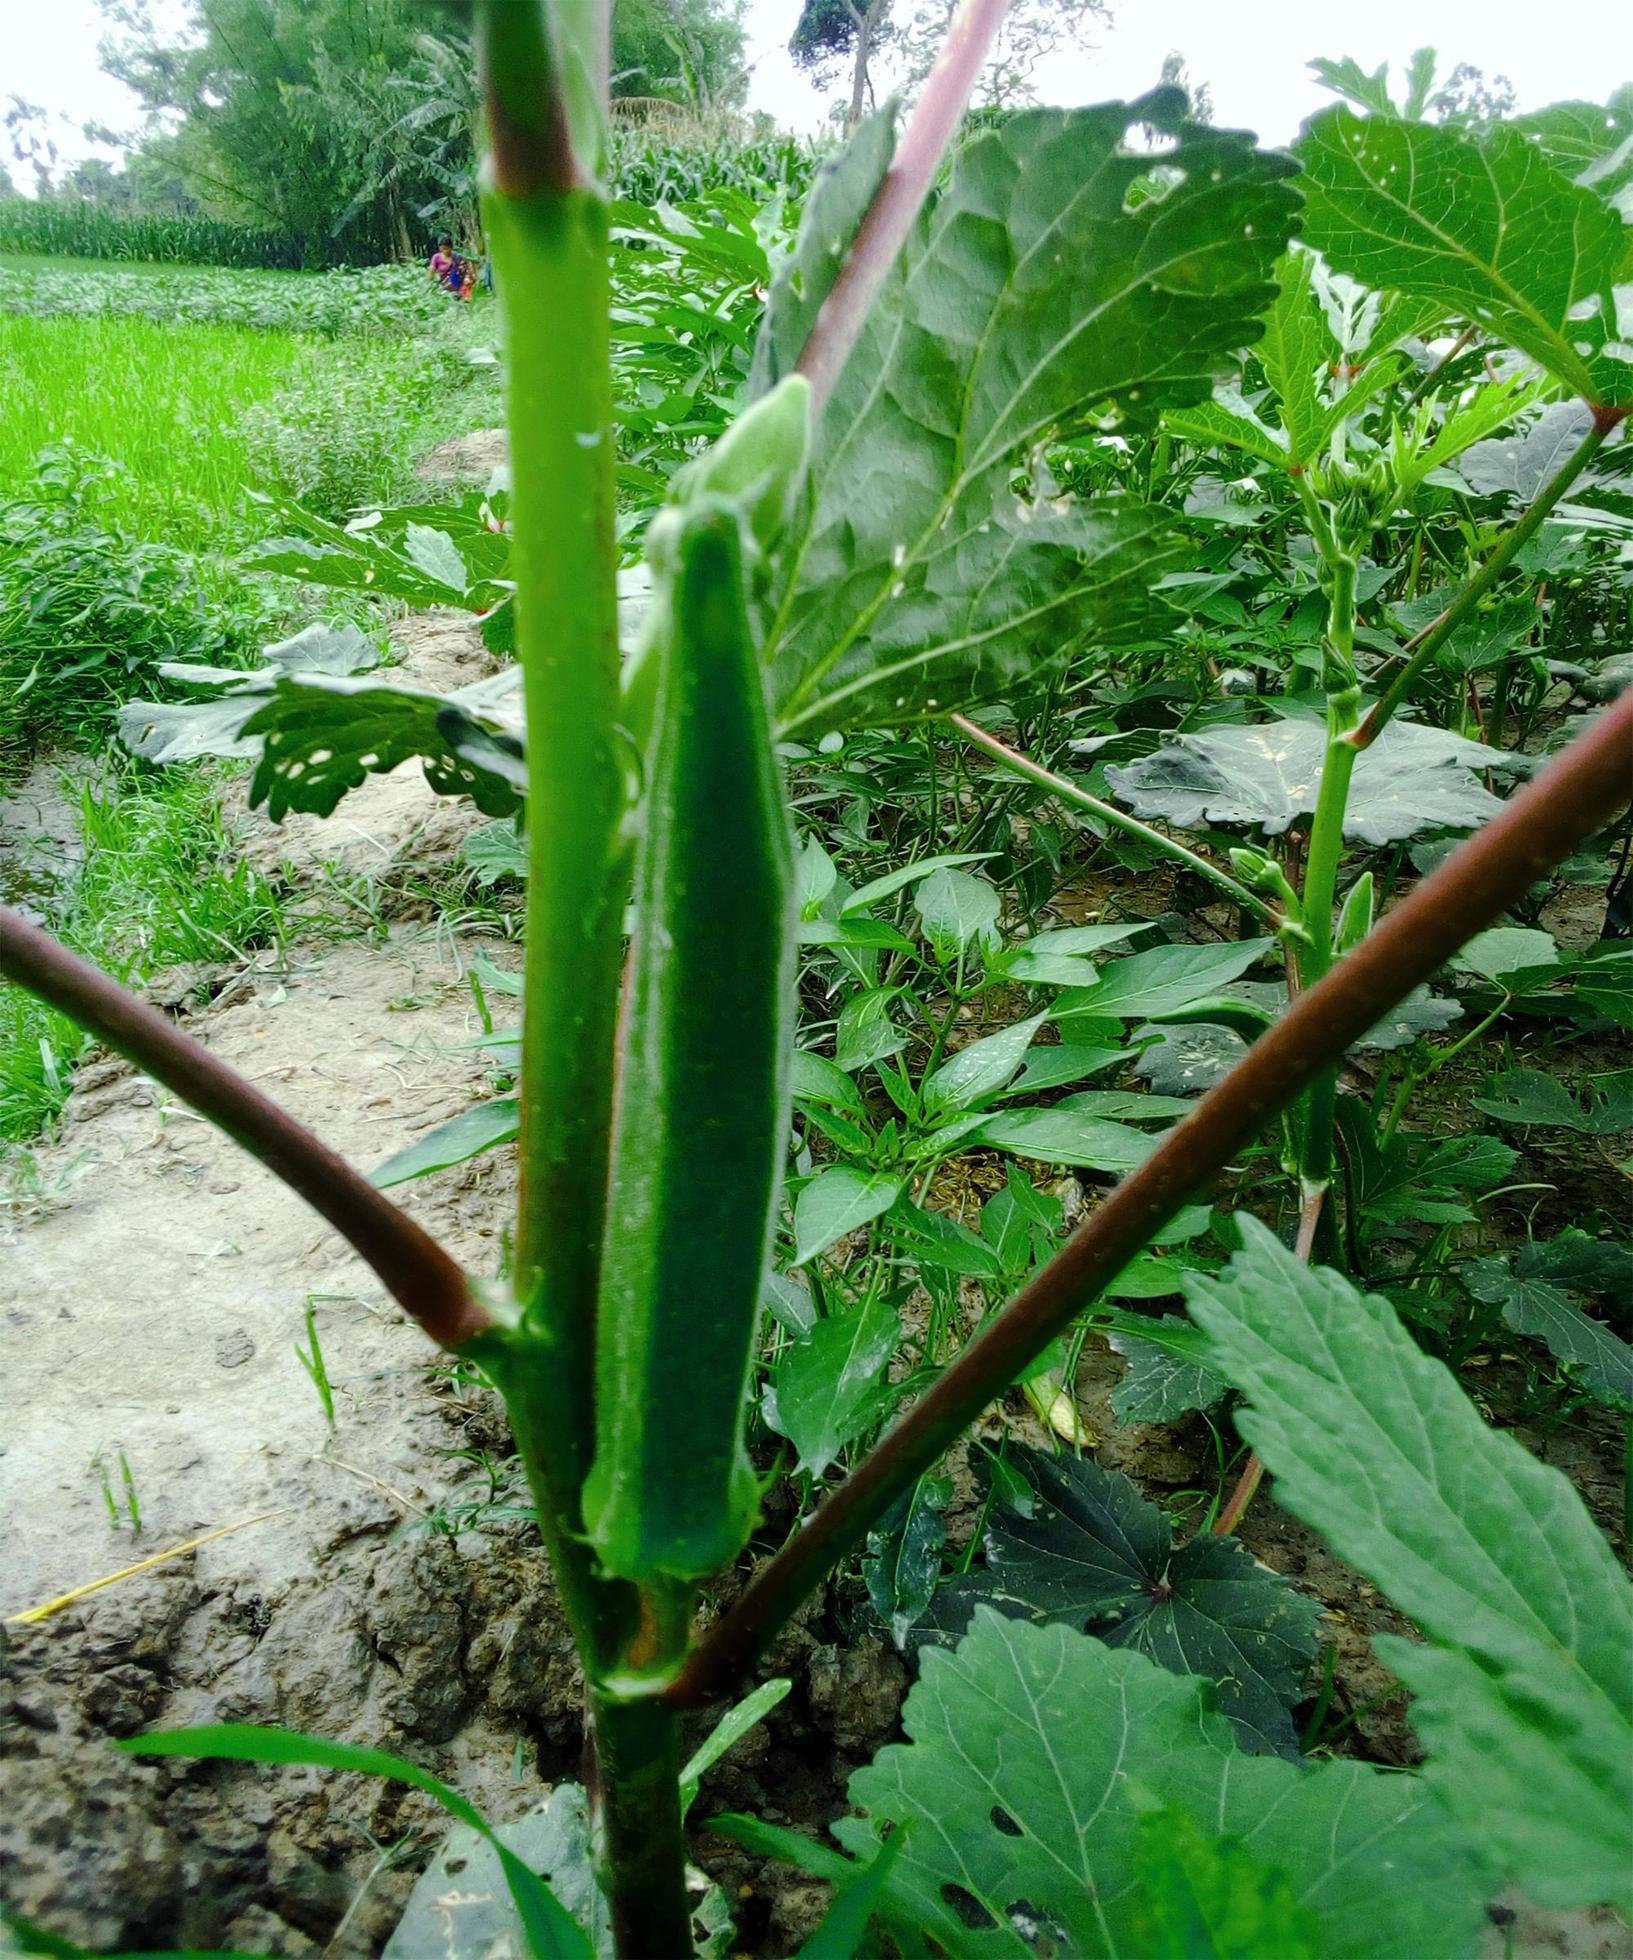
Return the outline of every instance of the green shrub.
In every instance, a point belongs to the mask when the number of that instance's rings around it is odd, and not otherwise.
[[[158,667],[172,660],[230,661],[256,641],[269,604],[246,582],[212,574],[214,593],[202,588],[196,560],[171,546],[140,541],[119,511],[125,473],[121,467],[62,444],[42,451],[33,483],[0,503],[0,769],[16,765],[40,747],[88,736],[128,695],[165,689]]]

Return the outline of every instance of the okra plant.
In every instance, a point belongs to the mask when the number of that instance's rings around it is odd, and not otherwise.
[[[738,1692],[787,1617],[867,1538],[883,1618],[921,1619],[939,1564],[937,1465],[996,1397],[1043,1366],[1070,1385],[1063,1338],[1103,1294],[1146,1298],[1140,1266],[1276,1118],[1300,1218],[1295,1251],[1242,1215],[1229,1267],[1182,1273],[1190,1319],[1099,1310],[1152,1368],[1231,1385],[1254,1463],[1214,1534],[1176,1551],[1154,1507],[1086,1458],[983,1457],[987,1556],[939,1597],[901,1742],[856,1775],[838,1849],[741,1817],[713,1827],[839,1886],[810,1954],[929,1954],[1466,1956],[1506,1884],[1551,1905],[1628,1903],[1628,1586],[1566,1479],[1493,1430],[1383,1301],[1350,1284],[1329,1224],[1341,1058],[1478,935],[1501,989],[1519,972],[1486,931],[1627,801],[1630,695],[1506,802],[1482,790],[1484,827],[1390,909],[1341,869],[1362,771],[1386,755],[1411,772],[1404,706],[1458,628],[1633,408],[1626,319],[1625,141],[1574,109],[1482,136],[1338,108],[1316,121],[1295,160],[1188,119],[1178,90],[1084,111],[1026,111],[948,148],[1003,5],[967,0],[911,119],[875,116],[820,178],[772,281],[743,414],[674,476],[643,542],[651,594],[633,646],[620,656],[617,468],[609,350],[604,11],[595,0],[480,0],[490,150],[485,211],[506,318],[511,469],[509,570],[474,558],[518,653],[519,713],[498,688],[441,703],[288,649],[225,704],[270,809],[327,808],[369,771],[421,753],[436,787],[523,822],[528,933],[515,1105],[486,1134],[515,1133],[522,1187],[509,1277],[466,1274],[387,1198],[187,1037],[11,914],[0,915],[0,969],[78,1015],[265,1160],[342,1232],[435,1342],[481,1367],[503,1395],[587,1683],[595,1885],[493,1849],[533,1953],[656,1960],[718,1948],[723,1920],[688,1881],[683,1719]],[[1217,735],[1127,765],[1119,802],[1100,797],[993,734],[994,706],[1163,642],[1189,545],[1159,482],[1058,492],[1070,451],[1166,420],[1163,440],[1236,447],[1287,479],[1321,582],[1324,722],[1251,737],[1297,744],[1309,838],[1299,867],[1240,843],[1225,863],[1156,826],[1221,804]],[[954,730],[1015,784],[1184,865],[1254,928],[1224,949],[1153,948],[1098,968],[1124,926],[1009,933],[957,848],[853,890],[793,828],[783,765],[861,730]],[[1289,1716],[1312,1653],[1314,1609],[1229,1538],[1263,1462],[1282,1501],[1384,1588],[1424,1637],[1386,1643],[1428,1753],[1420,1774],[1300,1759]],[[1357,598],[1368,544],[1430,475],[1528,404],[1572,401],[1587,419],[1576,447],[1409,649],[1363,663]],[[1014,1107],[1011,1088],[1077,1088],[1137,1025],[1223,1020],[1242,1054],[1205,1098]],[[1521,366],[1467,409],[1398,418],[1386,450],[1359,419],[1401,335],[1463,320]],[[1058,1250],[1050,1203],[1016,1175],[968,1231],[927,1202],[936,1164],[968,1143],[1127,1173]],[[822,1269],[828,1248],[888,1210],[949,1331],[965,1277],[993,1295],[978,1332],[926,1342],[904,1415],[879,1390],[898,1324],[891,1260]],[[711,1586],[750,1546],[776,1462],[748,1445],[755,1408],[791,1442],[818,1505],[719,1611]],[[485,1831],[453,1791],[373,1751],[241,1729],[155,1734],[131,1747],[404,1773]],[[1316,288],[1338,272],[1389,295],[1334,388]],[[382,542],[307,537],[318,555],[380,549],[446,584],[447,561],[412,517]],[[965,1041],[958,1013],[989,990],[1020,987],[1044,1003],[1009,1029]],[[800,947],[827,998],[834,1054],[795,1040]],[[1273,1008],[1225,990],[1274,946],[1292,984]],[[811,1284],[768,1275],[797,1125],[791,1259]],[[934,1024],[929,1053],[907,1063],[890,1008],[911,997]],[[754,1400],[767,1294],[789,1350]],[[1214,394],[1247,349],[1273,404]],[[862,1389],[843,1435],[811,1379]],[[824,1473],[869,1423],[883,1432],[835,1484]],[[1155,1139],[1129,1122],[1184,1115]]]

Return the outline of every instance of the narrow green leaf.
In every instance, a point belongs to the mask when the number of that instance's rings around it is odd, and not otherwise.
[[[857,1309],[819,1319],[804,1339],[785,1351],[773,1372],[766,1414],[771,1426],[795,1444],[800,1470],[819,1476],[883,1406],[888,1368],[900,1336],[900,1315],[879,1295],[870,1295]]]
[[[519,1130],[519,1103],[513,1096],[483,1102],[434,1127],[413,1143],[392,1154],[370,1173],[370,1181],[382,1189],[404,1183],[469,1160],[482,1152],[514,1140]]]
[[[761,1684],[723,1715],[705,1740],[683,1766],[680,1782],[681,1811],[683,1820],[695,1802],[703,1775],[787,1696],[793,1685],[790,1678],[776,1677]]]
[[[1264,1866],[1236,1838],[1207,1836],[1193,1816],[1172,1807],[1140,1817],[1133,1868],[1143,1894],[1135,1916],[1140,1929],[1140,1960],[1270,1960],[1322,1960],[1319,1929],[1313,1916],[1300,1905],[1292,1879],[1285,1872]]]
[[[902,1177],[887,1172],[868,1172],[840,1164],[821,1171],[800,1190],[794,1209],[795,1245],[794,1263],[799,1266],[889,1209],[905,1186]]]
[[[1048,1016],[1041,1013],[967,1045],[936,1069],[921,1087],[922,1098],[927,1111],[965,1109],[1001,1091],[1020,1068],[1029,1047]]]
[[[594,1951],[586,1935],[535,1874],[501,1843],[483,1817],[461,1793],[416,1764],[383,1750],[332,1741],[291,1730],[238,1724],[223,1724],[152,1732],[118,1741],[114,1746],[129,1755],[185,1757],[283,1765],[301,1765],[383,1777],[407,1783],[431,1797],[451,1815],[475,1831],[495,1849],[535,1960],[594,1960]]]
[[[895,1832],[859,1874],[840,1888],[815,1933],[798,1949],[798,1960],[852,1960],[861,1948],[870,1919],[879,1904],[894,1867],[907,1842],[908,1831],[905,1826]]]

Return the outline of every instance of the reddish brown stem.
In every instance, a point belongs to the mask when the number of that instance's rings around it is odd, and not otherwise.
[[[1008,0],[964,0],[941,52],[852,244],[848,257],[820,310],[797,367],[810,383],[814,406],[819,407],[831,391],[881,289],[908,238],[1008,7]]]
[[[1261,1484],[1264,1466],[1256,1453],[1250,1453],[1235,1489],[1212,1527],[1212,1535],[1221,1537],[1233,1534]],[[1308,1264],[1311,1257],[1321,1212],[1330,1187],[1324,1185],[1309,1193],[1303,1206],[1295,1247],[1295,1256]]]
[[[303,1198],[347,1240],[401,1305],[437,1343],[452,1349],[494,1324],[491,1313],[473,1294],[461,1269],[436,1241],[346,1162],[196,1040],[9,908],[0,907],[0,973],[52,1003],[209,1118]]]
[[[728,1694],[794,1609],[907,1486],[931,1467],[977,1416],[1089,1304],[1109,1279],[1263,1127],[1415,987],[1427,981],[1465,942],[1521,900],[1537,879],[1615,815],[1633,789],[1633,693],[1605,713],[1486,827],[1387,915],[1372,934],[1298,999],[1231,1072],[1086,1219],[1064,1247],[983,1330],[806,1523],[760,1571],[732,1609],[704,1636],[668,1692],[678,1706],[701,1705]]]

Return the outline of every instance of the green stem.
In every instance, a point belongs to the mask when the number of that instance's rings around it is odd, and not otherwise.
[[[1349,740],[1355,749],[1364,749],[1374,742],[1408,697],[1425,667],[1468,617],[1521,548],[1533,536],[1576,479],[1582,474],[1617,424],[1615,420],[1596,416],[1594,425],[1519,521],[1458,595],[1456,601],[1406,646],[1410,658]]]
[[[1297,951],[1301,987],[1306,990],[1324,978],[1331,965],[1337,876],[1343,849],[1344,816],[1357,752],[1347,739],[1359,718],[1360,692],[1354,681],[1353,660],[1357,564],[1324,524],[1316,540],[1329,574],[1327,741],[1304,870],[1300,911],[1305,936]],[[1337,1086],[1337,1063],[1323,1070],[1312,1085],[1305,1107],[1299,1165],[1301,1192],[1306,1204],[1330,1183]]]
[[[1248,888],[1196,852],[1059,775],[1006,744],[963,715],[950,715],[949,722],[988,756],[1043,787],[1062,800],[1093,815],[1114,828],[1136,837],[1191,869],[1275,931],[1283,924],[1281,916]]]
[[[619,1960],[684,1960],[695,1951],[685,1881],[685,1842],[679,1799],[681,1759],[679,1721],[674,1710],[651,1694],[629,1698],[595,1690],[591,1701],[600,1861],[611,1912],[615,1950]]]
[[[583,47],[594,39],[592,24],[531,0],[485,0],[480,14],[494,181],[484,209],[506,321],[512,484],[512,559],[530,767],[527,825],[529,868],[519,1150],[521,1181],[513,1284],[522,1316],[497,1359],[563,1596],[592,1673],[610,1662],[603,1635],[606,1613],[581,1535],[580,1494],[593,1452],[595,1310],[608,1175],[625,867],[619,841],[624,795],[616,738],[619,674],[615,607],[614,456],[608,328],[607,207],[568,127],[572,99],[582,100]],[[628,1619],[627,1597],[611,1617]]]
[[[1394,1138],[1412,1092],[1423,1082],[1452,1060],[1482,1035],[1512,1003],[1514,996],[1505,992],[1494,1008],[1471,1030],[1450,1046],[1436,1053],[1421,1067],[1408,1066],[1404,1072],[1379,1139],[1381,1148],[1387,1148]]]

